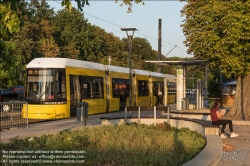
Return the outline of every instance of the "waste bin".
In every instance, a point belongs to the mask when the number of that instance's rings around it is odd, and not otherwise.
[[[185,110],[189,109],[189,98],[182,98],[182,110]]]
[[[86,126],[86,121],[88,117],[88,103],[86,102],[81,102],[77,104],[77,120],[80,121],[84,121],[84,125]]]

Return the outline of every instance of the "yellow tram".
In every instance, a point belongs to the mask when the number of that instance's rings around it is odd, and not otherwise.
[[[130,82],[129,77],[129,69],[121,67],[106,65],[90,62],[64,58],[34,58],[26,67],[25,98],[28,104],[28,116],[26,109],[23,109],[23,117],[28,117],[30,119],[55,119],[68,118],[76,115],[76,107],[79,102],[83,101],[88,103],[88,113],[93,114],[109,112],[121,110],[127,105],[129,105],[129,86]],[[158,88],[165,89],[166,101],[168,103],[167,95],[170,94],[166,90],[168,88],[167,83],[168,77],[174,78],[177,76],[171,75],[167,75],[160,73],[134,69],[132,71],[132,104],[138,106],[157,105],[157,100],[156,96]],[[24,104],[23,108],[27,108]]]

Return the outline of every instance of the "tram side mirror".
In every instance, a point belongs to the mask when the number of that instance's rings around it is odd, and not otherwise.
[[[55,74],[55,80],[57,83],[59,75],[57,71]]]

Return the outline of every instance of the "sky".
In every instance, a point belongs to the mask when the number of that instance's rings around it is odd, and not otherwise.
[[[180,26],[183,23],[184,17],[181,17],[180,10],[184,7],[185,3],[175,0],[171,1],[167,0],[152,1],[144,0],[145,5],[139,4],[134,4],[132,10],[134,11],[131,13],[127,13],[127,6],[120,6],[121,2],[115,3],[115,0],[98,1],[96,0],[89,0],[90,6],[87,5],[83,8],[84,16],[91,24],[98,26],[103,29],[107,32],[112,32],[116,36],[123,38],[127,38],[126,32],[121,30],[120,28],[135,28],[139,31],[135,31],[134,37],[146,38],[149,42],[154,50],[158,51],[158,37],[159,19],[161,19],[162,25],[162,45],[161,50],[162,54],[168,57],[176,56],[179,57],[191,57],[193,56],[186,53],[187,48],[183,44],[185,37]],[[55,8],[55,11],[63,9],[61,6],[61,0],[55,1],[49,0],[48,3],[51,7]],[[72,6],[76,7],[76,3],[74,1]]]

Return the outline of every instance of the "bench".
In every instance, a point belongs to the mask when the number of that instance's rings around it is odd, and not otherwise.
[[[124,119],[124,116],[108,116],[106,117],[100,117],[100,119],[104,120],[107,119],[105,120],[120,119]],[[169,119],[184,120],[188,120],[188,118],[180,117],[170,117]],[[141,116],[140,118],[147,119],[151,119],[155,117],[153,116]],[[139,117],[136,116],[131,116],[127,117],[127,119],[134,119]],[[157,118],[161,119],[165,119],[168,117],[164,116],[162,116]]]
[[[211,120],[210,111],[208,110],[200,110],[198,111],[170,111],[170,115],[176,117],[186,117],[190,119],[200,119],[209,121]],[[163,112],[162,114],[164,115],[167,114]]]
[[[199,112],[185,111],[170,111],[170,113],[179,114],[189,114],[194,115],[192,114],[197,115],[210,115],[210,112]]]
[[[219,129],[219,125],[215,125],[210,121],[203,120],[199,119],[190,119],[188,120],[196,122],[204,126],[205,127],[218,127]]]
[[[199,119],[189,119],[189,121],[195,122],[201,125],[205,128],[205,135],[219,135],[220,131],[220,127],[219,125],[215,125],[210,121]]]

